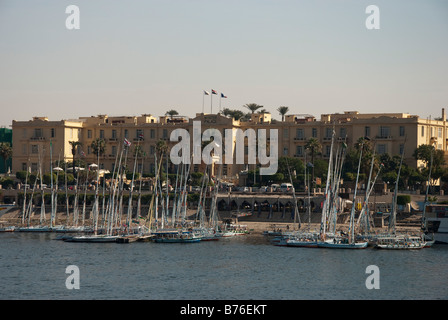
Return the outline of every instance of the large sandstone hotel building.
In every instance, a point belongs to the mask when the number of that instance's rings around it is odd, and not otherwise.
[[[144,173],[154,172],[154,163],[157,141],[164,140],[169,147],[178,142],[170,142],[171,132],[179,127],[193,133],[193,121],[200,121],[202,131],[211,128],[220,130],[224,137],[224,129],[255,129],[266,129],[269,147],[269,129],[278,129],[278,156],[296,157],[305,160],[305,141],[314,136],[322,145],[322,157],[328,158],[330,151],[331,137],[334,129],[337,140],[346,139],[348,146],[353,146],[360,137],[369,137],[374,143],[377,154],[386,153],[396,155],[405,152],[405,162],[415,168],[421,164],[413,158],[412,153],[421,144],[434,144],[436,148],[448,153],[448,132],[445,111],[443,108],[441,117],[435,120],[423,119],[418,116],[402,113],[364,114],[354,111],[332,114],[322,114],[320,120],[311,115],[287,114],[284,121],[273,120],[270,113],[254,113],[249,121],[238,121],[220,114],[197,114],[194,118],[165,116],[157,117],[147,114],[139,116],[113,116],[101,115],[69,120],[50,121],[47,117],[36,117],[28,121],[12,121],[13,137],[13,153],[12,172],[25,170],[29,164],[32,171],[37,171],[40,155],[44,171],[50,171],[50,140],[52,147],[52,161],[60,160],[73,161],[73,156],[70,141],[78,141],[82,144],[76,157],[82,156],[87,163],[97,163],[97,155],[92,151],[91,143],[98,138],[104,139],[106,143],[106,151],[100,160],[100,167],[112,171],[115,164],[116,155],[120,152],[125,137],[134,145],[139,144],[147,156],[142,167]],[[253,169],[246,164],[223,164],[222,175],[235,178],[243,169]],[[249,147],[245,138],[245,154],[246,160]],[[193,165],[192,171],[200,171],[200,165]],[[131,151],[127,161],[134,160]]]

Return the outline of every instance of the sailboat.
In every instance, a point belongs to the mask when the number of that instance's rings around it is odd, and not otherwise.
[[[116,218],[116,208],[113,203],[115,198],[116,190],[123,177],[124,167],[121,173],[121,162],[123,151],[128,146],[125,142],[122,149],[120,153],[120,159],[118,167],[116,176],[114,176],[115,172],[115,165],[110,188],[110,192],[112,193],[112,197],[108,197],[110,202],[108,206],[107,228],[105,234],[98,234],[98,219],[99,215],[98,196],[98,188],[96,188],[96,193],[93,208],[94,229],[93,234],[89,235],[83,235],[70,237],[62,240],[69,242],[97,243],[105,243],[116,242],[119,236],[113,233],[114,226],[114,222]],[[97,185],[98,187],[99,175],[99,171],[97,168]],[[98,163],[99,161],[99,154],[98,156]]]
[[[299,221],[299,230],[291,232],[275,237],[270,241],[275,245],[279,246],[298,247],[303,247],[314,248],[318,247],[319,234],[310,230],[310,225],[311,213],[309,187],[307,183],[307,179],[306,158],[305,159],[305,166],[304,171],[305,183],[305,187],[308,191],[308,200],[307,207],[309,223],[308,224],[308,228],[304,230],[300,230],[301,225],[300,216],[298,212],[297,204],[297,200],[295,192],[295,188],[293,184],[289,166],[288,163],[288,170],[290,178],[290,182],[292,186],[292,192],[294,200],[294,223],[296,223],[296,216]]]
[[[431,149],[430,160],[430,166],[428,176],[427,184],[424,202],[422,213],[422,224],[421,228],[423,233],[422,238],[425,242],[424,247],[426,248],[431,247],[435,243],[434,234],[429,235],[426,216],[427,205],[428,203],[428,196],[431,178],[432,167],[433,161],[433,153],[434,149]]]
[[[357,178],[356,178],[353,204],[351,209],[350,218],[349,230],[347,235],[341,232],[339,234],[333,233],[329,236],[325,233],[321,233],[321,241],[318,242],[318,247],[321,248],[350,249],[362,249],[368,247],[368,241],[356,241],[354,232],[355,222],[354,224],[355,216],[355,202],[357,194],[357,189],[363,149],[363,144],[361,144],[360,153],[358,164]],[[331,211],[326,212],[322,211],[323,218],[322,222],[323,224],[321,230],[324,231],[326,230],[325,224],[326,220],[325,216],[329,213],[337,214]],[[331,195],[337,194],[339,180],[332,184]],[[336,210],[329,200],[335,200],[327,196],[328,206],[323,205],[327,210],[329,209]],[[332,150],[330,152],[330,157],[329,168],[331,168],[332,160]],[[334,131],[333,132],[331,150],[333,149]],[[329,170],[329,176],[327,176],[327,183],[330,183],[329,179],[331,172]]]
[[[392,203],[392,208],[391,213],[389,219],[389,229],[388,233],[380,235],[376,238],[375,248],[379,249],[398,250],[421,249],[425,246],[424,242],[421,236],[412,236],[405,234],[397,234],[396,229],[397,198],[398,187],[398,183],[400,176],[404,155],[404,150],[403,150],[400,163],[399,169],[397,174],[397,178],[395,182],[395,188]]]
[[[44,149],[39,144],[38,151],[39,151],[38,156],[38,175],[35,180],[31,197],[29,201],[28,212],[28,225],[18,228],[18,231],[23,232],[51,232],[51,228],[43,224],[46,220],[45,213],[45,197],[43,185],[43,181],[42,166]],[[38,179],[40,180],[41,198],[40,222],[40,224],[35,226],[31,226],[30,224],[33,207],[33,198],[37,184]]]

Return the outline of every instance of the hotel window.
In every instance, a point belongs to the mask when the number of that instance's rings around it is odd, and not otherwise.
[[[325,154],[328,158],[330,156],[331,148],[331,146],[326,146],[326,152]]]
[[[421,136],[424,137],[425,129],[423,125],[421,128]]]
[[[404,144],[400,144],[399,147],[399,154],[402,155],[404,150]]]
[[[87,130],[87,135],[88,139],[91,139],[92,137],[92,130]]]
[[[27,164],[26,163],[22,163],[22,171],[27,171]]]
[[[116,146],[112,146],[112,155],[116,155],[117,153],[117,147]]]
[[[296,155],[301,156],[303,156],[303,146],[297,146],[296,149]]]
[[[117,137],[117,132],[114,128],[114,130],[112,130],[112,139],[116,139]]]
[[[387,151],[386,145],[384,144],[378,144],[377,146],[377,150],[378,154],[385,154]]]
[[[31,172],[37,172],[38,167],[37,164],[38,163],[32,163],[31,166]]]
[[[33,154],[37,154],[38,152],[38,145],[31,145],[31,153]]]
[[[156,130],[152,129],[150,131],[150,138],[153,139],[155,138],[155,131]]]
[[[50,134],[51,138],[54,138],[55,136],[55,128],[51,128],[50,130]]]
[[[150,146],[149,152],[151,156],[152,155],[155,153],[155,147],[154,146]]]
[[[325,133],[325,138],[327,139],[331,139],[332,135],[332,128],[326,128]]]
[[[284,139],[288,139],[289,137],[289,132],[288,128],[284,128],[283,131],[283,137]]]
[[[438,137],[441,138],[442,138],[442,128],[438,128]]]
[[[405,136],[405,128],[404,126],[400,126],[399,129],[399,136]]]
[[[340,128],[340,136],[341,138],[345,138],[347,133],[346,130],[346,128]]]
[[[317,128],[312,128],[312,137],[317,138]]]
[[[364,131],[364,135],[367,137],[370,137],[371,133],[370,128],[369,126],[366,126]]]
[[[385,138],[389,137],[390,135],[390,127],[386,126],[380,126],[380,137]]]
[[[27,154],[27,145],[26,144],[22,144],[22,154],[25,154],[23,155]]]
[[[289,148],[285,147],[283,149],[283,155],[286,156],[288,155],[288,149]]]
[[[143,139],[144,135],[143,137],[143,130],[141,129],[137,129],[136,132],[136,139]]]
[[[34,130],[34,136],[35,138],[39,138],[43,137],[42,133],[42,129],[38,128],[37,128],[35,129]]]
[[[125,129],[124,132],[124,137],[127,138],[128,138],[128,129]]]
[[[100,139],[104,139],[104,130],[100,130]]]
[[[168,138],[168,134],[167,129],[163,129],[163,136],[162,134],[163,138],[163,139],[167,139]]]
[[[296,129],[296,138],[299,140],[303,140],[304,138],[303,129]]]

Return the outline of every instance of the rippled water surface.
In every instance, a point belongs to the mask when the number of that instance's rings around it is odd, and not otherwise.
[[[167,299],[171,300],[250,299],[272,300],[309,299],[448,299],[448,246],[436,245],[432,248],[413,251],[383,251],[369,248],[364,250],[347,250],[275,247],[262,236],[253,235],[222,239],[218,241],[183,244],[132,243],[128,244],[108,243],[71,243],[54,240],[55,234],[16,233],[0,233],[0,299]],[[80,273],[80,290],[70,290],[66,288],[66,268],[69,264],[78,266]],[[365,269],[370,265],[377,265],[380,271],[380,289],[367,290],[365,282],[368,276]]]

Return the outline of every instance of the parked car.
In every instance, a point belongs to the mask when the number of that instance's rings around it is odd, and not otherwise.
[[[280,187],[280,190],[283,192],[287,192],[292,191],[293,185],[289,183],[282,183]]]

